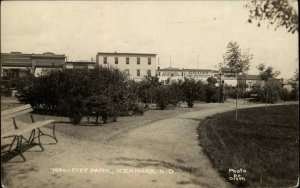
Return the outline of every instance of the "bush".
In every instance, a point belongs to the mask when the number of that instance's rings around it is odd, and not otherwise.
[[[162,110],[166,109],[169,104],[171,103],[172,99],[170,98],[172,94],[171,94],[170,90],[171,86],[167,85],[161,85],[156,88],[155,95],[155,99],[157,107],[161,110]]]
[[[92,103],[101,99],[103,104],[100,106],[103,111],[101,114],[103,121],[107,122],[110,117],[114,122],[119,114],[119,109],[125,109],[126,102],[130,97],[128,90],[127,79],[125,75],[117,69],[107,68],[97,68],[90,70],[53,70],[46,74],[40,77],[33,78],[29,86],[20,85],[17,96],[21,102],[29,103],[36,108],[41,108],[55,111],[59,111],[64,115],[69,116],[73,123],[79,123],[84,114],[92,114],[97,106],[97,104],[93,107]]]
[[[156,93],[155,98],[156,104],[159,109],[163,110],[167,107],[168,103],[168,91],[166,87],[167,86],[158,86],[156,89]]]
[[[218,82],[217,81],[215,78],[211,77],[210,77],[207,79],[208,83],[206,86],[206,102],[208,103],[212,102],[216,102],[217,101],[216,97],[217,99],[217,90],[218,90],[216,86],[214,85]]]
[[[281,88],[279,95],[280,95],[280,99],[284,101],[290,101],[291,100],[291,96],[289,91],[285,88],[283,88],[282,90]]]
[[[206,92],[205,89],[205,84],[200,81],[196,81],[193,79],[185,79],[183,83],[181,85],[182,92],[182,96],[183,100],[187,102],[188,107],[191,108],[193,107],[194,101],[199,100],[203,100],[204,97]]]

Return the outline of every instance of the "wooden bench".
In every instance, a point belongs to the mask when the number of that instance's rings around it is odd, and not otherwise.
[[[10,109],[1,111],[1,139],[10,138],[14,138],[9,146],[8,153],[13,153],[22,157],[23,161],[27,161],[23,154],[23,144],[27,143],[27,144],[41,147],[41,151],[45,150],[44,149],[41,143],[40,138],[42,136],[48,136],[54,139],[56,144],[58,141],[55,135],[55,120],[35,121],[33,116],[31,113],[33,110],[30,104],[24,105]],[[52,131],[53,135],[46,134],[39,129],[47,124],[53,124]],[[30,123],[19,121],[16,117],[24,114],[28,114],[29,112],[31,121]],[[31,133],[28,139],[23,136],[27,133]],[[15,148],[13,149],[13,144],[16,144]]]
[[[245,98],[244,103],[245,105],[245,103],[250,104],[256,103],[257,102],[257,98],[258,94],[250,94],[250,97],[249,98]]]

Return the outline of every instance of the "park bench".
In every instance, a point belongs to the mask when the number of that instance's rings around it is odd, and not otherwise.
[[[258,94],[250,94],[250,97],[246,98],[245,99],[244,104],[247,103],[248,104],[252,104],[257,102],[257,98]]]
[[[33,146],[39,146],[43,152],[44,150],[39,137],[43,136],[48,136],[54,139],[56,144],[58,141],[55,135],[55,120],[35,121],[33,115],[30,113],[33,111],[32,106],[28,104],[2,111],[1,112],[1,139],[12,138],[12,143],[8,144],[9,148],[6,152],[11,153],[22,156],[23,161],[27,161],[23,154],[23,148],[25,144]],[[39,129],[47,124],[53,124],[52,131],[53,135],[46,134]],[[17,116],[25,115],[30,114],[31,123],[29,123],[17,120]],[[31,133],[28,139],[23,135]],[[14,145],[17,145],[13,148],[13,147]],[[1,148],[2,151],[2,145]]]

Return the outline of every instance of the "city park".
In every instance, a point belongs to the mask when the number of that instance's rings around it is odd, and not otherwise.
[[[275,78],[281,73],[262,63],[257,68],[264,86],[258,85],[246,92],[244,82],[239,82],[247,73],[253,57],[249,51],[245,51],[235,42],[229,42],[223,57],[223,62],[219,64],[220,79],[209,77],[206,82],[187,79],[165,85],[155,76],[147,76],[140,82],[129,80],[126,74],[118,69],[97,67],[90,70],[54,70],[46,73],[39,77],[30,76],[13,81],[17,92],[16,97],[18,102],[11,102],[11,98],[1,97],[1,139],[5,141],[1,144],[2,184],[11,187],[31,186],[36,187],[51,185],[57,187],[82,187],[83,184],[92,187],[98,186],[107,187],[163,187],[167,185],[174,187],[181,187],[187,185],[194,187],[269,186],[293,186],[297,184],[298,172],[299,123],[298,119],[299,75],[297,71],[291,80],[292,90],[287,92]],[[234,87],[228,87],[222,80],[222,75],[235,77],[238,84]],[[298,32],[298,28],[292,24],[287,26],[289,32]],[[36,151],[35,144],[42,148],[43,153],[29,151]],[[21,156],[25,163],[17,163]],[[262,15],[253,15],[252,19]],[[284,27],[289,22],[283,22]],[[12,126],[8,130],[5,126]],[[27,115],[32,112],[32,116]]]

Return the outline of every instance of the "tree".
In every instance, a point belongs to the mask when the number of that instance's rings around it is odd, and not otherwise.
[[[242,51],[240,47],[237,43],[238,42],[229,42],[227,46],[227,48],[226,52],[223,57],[223,61],[220,65],[220,72],[223,74],[234,74],[237,80],[236,91],[237,92],[236,99],[236,121],[237,119],[237,111],[238,91],[238,77],[245,75],[249,69],[250,65],[250,62],[253,57],[253,55],[249,53],[249,50]]]
[[[292,79],[291,79],[289,83],[291,84],[292,88],[292,90],[290,94],[290,99],[295,100],[299,100],[299,70],[297,69],[294,73],[294,75]]]
[[[214,101],[214,97],[213,97],[217,92],[217,88],[215,84],[217,83],[217,79],[212,77],[209,77],[207,80],[208,84],[206,86],[206,102],[208,103],[213,102],[217,102],[215,101]]]
[[[267,108],[267,104],[269,101],[269,93],[273,93],[272,88],[274,89],[274,87],[271,87],[275,84],[268,81],[273,80],[280,74],[280,71],[274,71],[273,67],[269,66],[267,68],[265,64],[261,64],[257,66],[257,69],[261,72],[259,73],[261,80],[265,81],[266,99],[266,110]]]
[[[163,84],[159,81],[158,75],[154,76],[146,75],[140,83],[139,86],[139,96],[142,102],[147,103],[152,103],[155,95],[155,91],[158,86]]]
[[[199,96],[201,91],[199,89],[197,83],[194,79],[190,79],[186,78],[185,79],[181,86],[183,94],[183,97],[185,101],[186,101],[189,108],[192,108],[195,100],[197,100],[198,96]]]
[[[293,33],[297,31],[298,33],[298,11],[297,0],[252,0],[251,2],[246,5],[247,6],[245,7],[249,9],[250,15],[248,21],[250,23],[252,23],[252,20],[258,20],[258,27],[260,27],[260,23],[262,20],[266,20],[272,25],[276,25],[275,30],[280,27],[284,27],[288,30],[286,31]]]

